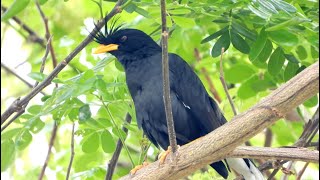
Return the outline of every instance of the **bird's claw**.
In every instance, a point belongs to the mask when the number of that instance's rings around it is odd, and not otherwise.
[[[143,164],[142,165],[138,165],[133,168],[130,172],[130,175],[135,175],[137,171],[141,169],[149,164],[148,162],[143,162]]]
[[[164,164],[165,161],[167,157],[172,151],[172,150],[171,146],[168,146],[168,149],[165,151],[160,153],[158,157],[159,161],[159,166],[163,164]],[[177,151],[172,155],[175,155],[179,152],[177,152],[180,147],[181,146],[177,145]],[[172,161],[174,158],[171,158]]]

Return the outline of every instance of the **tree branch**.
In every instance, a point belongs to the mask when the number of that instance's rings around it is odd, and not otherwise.
[[[223,62],[224,46],[221,50],[220,63],[220,80],[226,93],[227,97],[232,108],[232,110],[235,117],[237,114],[237,112],[234,104],[231,97],[230,98],[230,94],[229,94],[227,86],[225,81],[223,67]]]
[[[29,82],[19,75],[12,70],[3,63],[1,61],[1,67],[3,68],[9,73],[13,75],[23,82],[24,83],[30,88],[33,88],[33,85],[29,83]],[[41,91],[40,93],[44,95],[46,95],[45,93]]]
[[[162,44],[161,42],[162,48],[162,66],[163,86],[163,94],[165,110],[166,117],[168,130],[169,139],[171,148],[172,148],[172,152],[175,153],[177,149],[176,134],[175,134],[173,117],[172,113],[172,109],[170,93],[169,69],[168,48],[168,34],[166,22],[166,4],[165,0],[161,0],[161,9],[162,29]]]
[[[272,159],[277,160],[275,159],[290,160],[298,161],[311,162],[315,163],[319,162],[319,151],[315,150],[310,150],[306,148],[279,148],[263,147],[241,146],[242,147],[238,147],[227,157],[241,158],[262,159]]]
[[[121,179],[177,179],[185,176],[193,172],[202,167],[217,161],[223,159],[238,146],[244,143],[244,142],[275,122],[275,121],[294,108],[319,92],[319,63],[318,61],[301,72],[286,83],[282,85],[268,96],[262,100],[253,107],[247,111],[234,117],[233,120],[218,128],[200,139],[180,147],[179,151],[179,155],[173,167],[170,163],[170,158],[167,158],[166,163],[159,167],[158,161],[145,167],[136,173],[134,177],[126,176]]]
[[[71,144],[70,148],[71,150],[71,154],[69,163],[67,171],[66,180],[70,179],[69,178],[69,177],[71,170],[72,165],[75,153],[74,148],[74,138],[75,128],[75,124],[74,121],[72,125]]]
[[[46,168],[50,159],[50,156],[51,150],[54,144],[54,140],[55,140],[58,126],[55,121],[53,127],[53,128],[51,136],[49,143],[49,145],[46,158],[43,166],[39,176],[38,179],[39,180],[43,179],[43,178],[45,171]]]
[[[112,175],[113,177],[114,170],[118,161],[119,156],[121,152],[123,145],[121,141],[121,139],[120,138],[117,142],[117,144],[115,152],[114,152],[112,157],[108,164],[107,174],[106,175],[105,180],[112,180]],[[130,124],[132,119],[129,113],[128,112],[125,119],[126,123]],[[127,135],[128,130],[124,125],[122,128],[122,129]]]
[[[210,91],[214,97],[215,100],[219,103],[221,103],[221,99],[211,79],[207,71],[204,67],[201,67],[201,72],[204,76],[208,83]],[[194,54],[197,61],[199,62],[201,61],[201,57],[198,49],[196,47],[194,50]]]
[[[58,64],[56,68],[50,73],[46,79],[30,92],[30,93],[20,100],[21,99],[18,99],[12,104],[10,106],[1,116],[1,124],[3,124],[13,113],[17,112],[26,104],[36,95],[43,89],[51,83],[51,82],[57,75],[74,57],[86,46],[92,41],[93,38],[90,34],[62,61]],[[112,10],[104,19],[104,20],[98,22],[96,27],[93,29],[91,33],[94,34],[96,33],[104,26],[105,22],[106,22],[116,14],[121,12],[121,8],[122,0],[118,0],[118,1],[115,6]]]

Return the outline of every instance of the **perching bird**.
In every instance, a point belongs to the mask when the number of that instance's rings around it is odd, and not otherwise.
[[[139,128],[142,128],[149,140],[158,147],[165,149],[170,145],[169,142],[167,126],[163,99],[162,76],[162,49],[152,38],[140,30],[134,29],[123,29],[113,26],[110,31],[104,34],[101,32],[92,35],[95,41],[101,45],[93,53],[103,53],[108,52],[115,56],[125,69],[126,78],[126,82],[134,103],[136,111],[136,117]],[[209,133],[227,122],[216,103],[208,94],[202,83],[196,74],[186,62],[178,55],[169,52],[170,89],[172,108],[177,144],[183,145]],[[227,159],[226,163],[237,172],[243,175],[246,180],[259,180],[264,177],[251,161],[247,159]],[[225,180],[228,176],[228,166],[221,161],[210,164]]]

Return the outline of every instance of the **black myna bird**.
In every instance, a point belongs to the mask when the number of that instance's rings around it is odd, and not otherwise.
[[[136,117],[139,128],[142,128],[149,140],[158,147],[165,149],[170,145],[168,136],[166,119],[163,99],[162,76],[162,49],[152,38],[140,30],[134,29],[123,29],[113,26],[110,31],[105,34],[101,32],[92,35],[95,41],[101,45],[93,53],[103,53],[108,52],[115,56],[125,69],[126,81],[129,90],[133,99],[136,111]],[[216,103],[208,94],[205,88],[199,78],[187,63],[179,56],[173,53],[169,53],[170,90],[172,102],[172,110],[177,142],[178,145],[183,145],[209,133],[227,122]],[[246,180],[259,180],[264,177],[251,161],[247,159],[227,159],[226,162],[232,169],[243,175]],[[210,164],[223,178],[228,178],[228,166],[221,161]]]

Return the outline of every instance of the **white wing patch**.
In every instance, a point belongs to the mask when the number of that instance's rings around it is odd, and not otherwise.
[[[182,102],[184,106],[185,107],[189,109],[191,109],[190,106],[186,105],[182,100]]]

